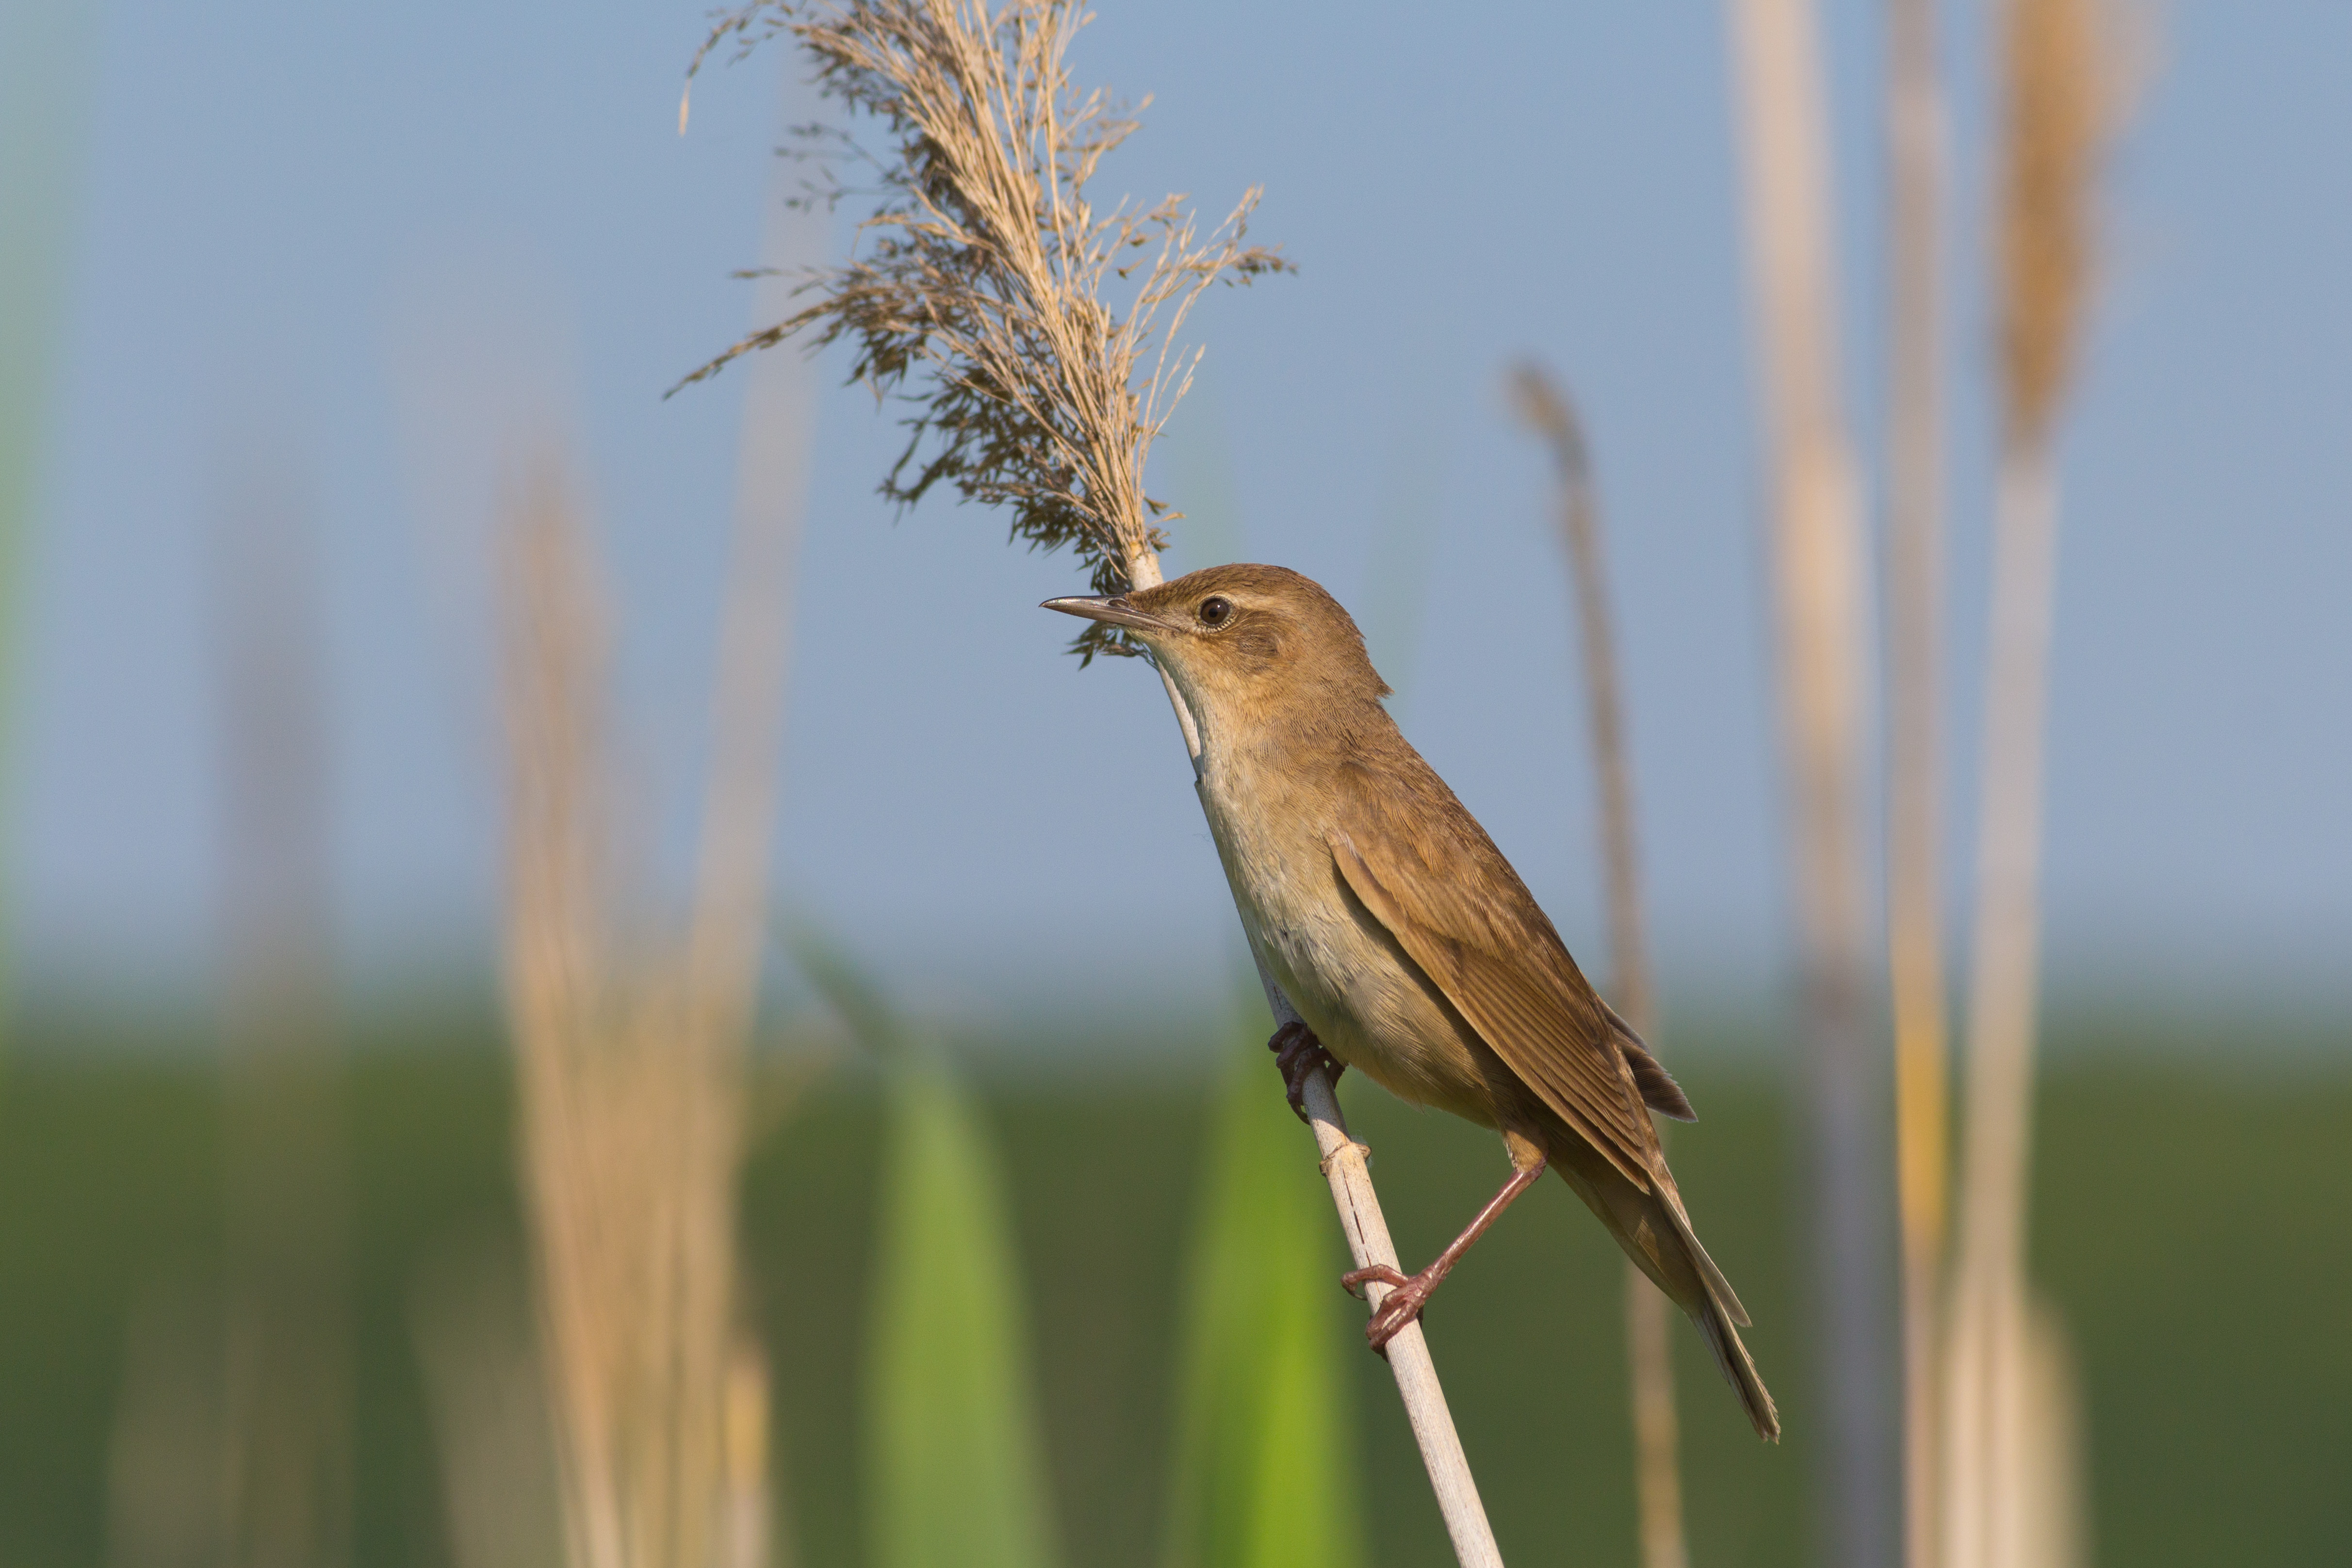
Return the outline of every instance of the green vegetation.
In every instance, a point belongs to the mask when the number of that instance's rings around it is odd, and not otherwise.
[[[2352,1353],[2339,1325],[2352,1286],[2352,1076],[2312,1065],[2221,1069],[2069,1054],[2086,1031],[2059,1028],[2040,1119],[2034,1268],[2073,1326],[2087,1393],[2096,1551],[2108,1563],[2296,1564],[2329,1560],[2352,1527],[2341,1476],[2352,1464]],[[0,1122],[0,1568],[64,1568],[103,1561],[107,1450],[130,1312],[161,1286],[201,1284],[219,1270],[218,1080],[194,1053],[92,1051],[34,1017]],[[1058,1081],[1031,1070],[981,1079],[976,1124],[997,1146],[1023,1278],[1055,1528],[1072,1568],[1157,1560],[1170,1514],[1201,1197],[1217,1150],[1223,1081],[1095,1069]],[[361,1027],[349,1083],[354,1192],[359,1564],[431,1565],[448,1561],[426,1409],[404,1305],[420,1262],[453,1237],[514,1233],[508,1070],[488,1022],[438,1017]],[[1570,1195],[1550,1183],[1484,1243],[1431,1311],[1431,1339],[1508,1560],[1549,1563],[1565,1534],[1596,1564],[1634,1560],[1616,1254]],[[859,1458],[873,1439],[866,1393],[889,1121],[877,1078],[846,1068],[761,1128],[743,1193],[747,1286],[773,1363],[784,1516],[805,1568],[858,1568],[876,1561]],[[1806,1377],[1795,1321],[1781,1076],[1773,1065],[1706,1054],[1704,1030],[1685,1026],[1679,1068],[1705,1119],[1675,1144],[1686,1192],[1757,1318],[1756,1352],[1788,1393],[1789,1442],[1757,1445],[1693,1338],[1677,1327],[1694,1560],[1711,1565],[1805,1563]],[[1404,1255],[1425,1257],[1492,1184],[1502,1156],[1490,1137],[1347,1085]],[[1350,1394],[1370,1562],[1402,1566],[1443,1560],[1441,1528],[1383,1368],[1351,1344],[1362,1310],[1327,1286]],[[1259,1087],[1286,1121],[1271,1066]]]
[[[886,1068],[887,1108],[872,1350],[866,1377],[870,1560],[879,1568],[1045,1568],[1058,1561],[1032,1392],[1028,1326],[1001,1173],[979,1110],[940,1052],[918,1050]]]

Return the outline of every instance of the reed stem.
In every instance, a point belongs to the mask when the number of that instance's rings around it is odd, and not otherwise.
[[[1883,1159],[1885,1073],[1874,1037],[1864,797],[1865,577],[1859,486],[1842,396],[1827,107],[1815,8],[1811,0],[1729,0],[1759,372],[1758,391],[1769,472],[1785,786],[1801,959],[1802,1027],[1800,1090],[1808,1158],[1806,1210],[1815,1250],[1811,1286],[1815,1357],[1822,1382],[1821,1471],[1828,1562],[1844,1568],[1885,1563],[1895,1554],[1890,1338]]]
[[[1903,1254],[1904,1548],[1907,1568],[1936,1568],[1937,1534],[1937,1331],[1948,1196],[1949,1069],[1943,922],[1941,768],[1944,511],[1943,212],[1948,182],[1947,113],[1937,59],[1936,0],[1894,0],[1890,6],[1886,115],[1890,262],[1886,534],[1888,789],[1886,836],[1890,986],[1895,1035],[1897,1186]]]
[[[1591,748],[1601,802],[1597,823],[1605,873],[1614,1001],[1626,1020],[1654,1046],[1657,1017],[1640,889],[1631,767],[1600,519],[1587,442],[1571,400],[1544,372],[1530,364],[1519,368],[1513,384],[1521,416],[1552,447],[1559,491],[1559,524],[1570,562],[1585,681]],[[1640,1535],[1643,1568],[1684,1568],[1688,1562],[1678,1456],[1678,1427],[1670,1344],[1670,1302],[1630,1260],[1625,1267],[1625,1305],[1630,1393],[1635,1441]]]

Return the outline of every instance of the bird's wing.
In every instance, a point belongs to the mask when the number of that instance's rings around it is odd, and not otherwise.
[[[1344,882],[1507,1066],[1636,1186],[1647,1191],[1657,1145],[1629,1064],[1616,1039],[1613,1016],[1580,973],[1549,925],[1498,851],[1478,832],[1478,846],[1456,842],[1442,858],[1460,864],[1406,866],[1383,847],[1400,842],[1395,833],[1333,834],[1328,842]]]

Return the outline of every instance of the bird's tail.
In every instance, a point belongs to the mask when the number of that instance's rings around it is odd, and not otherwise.
[[[1758,1435],[1768,1441],[1779,1441],[1780,1428],[1776,1406],[1737,1330],[1751,1321],[1729,1285],[1696,1237],[1671,1181],[1660,1181],[1654,1194],[1657,1208],[1664,1211],[1700,1286],[1696,1299],[1679,1301],[1704,1336],[1721,1371],[1738,1396]]]

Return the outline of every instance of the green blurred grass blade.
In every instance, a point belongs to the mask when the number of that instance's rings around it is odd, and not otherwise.
[[[919,1051],[892,1068],[873,1357],[868,1372],[870,1537],[876,1568],[1045,1568],[1056,1561],[1026,1345],[1027,1330],[1003,1176],[974,1104],[937,1054]]]
[[[870,1357],[866,1374],[868,1543],[873,1568],[1054,1568],[1058,1561],[1007,1187],[980,1110],[934,1043],[913,1038],[890,1013],[882,992],[837,950],[809,932],[793,944],[804,971],[884,1065],[888,1099]]]
[[[1178,1446],[1166,1562],[1169,1568],[1338,1568],[1364,1562],[1350,1401],[1340,1367],[1348,1321],[1334,1283],[1345,1267],[1307,1135],[1285,1102],[1278,1077],[1259,1038],[1237,1042],[1218,1110],[1194,1248]]]

